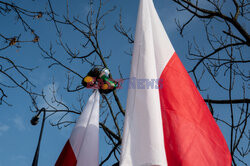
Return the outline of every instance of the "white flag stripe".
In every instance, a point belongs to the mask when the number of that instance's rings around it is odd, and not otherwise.
[[[162,72],[171,58],[175,51],[171,43],[159,17],[157,13],[152,0],[141,0],[143,1],[147,1],[147,3],[149,10],[151,21],[152,35],[154,43],[154,48],[156,61],[157,77],[158,78],[161,76]]]
[[[100,95],[97,89],[91,96],[88,101],[86,105],[73,130],[71,136],[69,140],[73,150],[77,159],[77,166],[98,166],[99,164],[99,101]]]
[[[126,113],[122,143],[122,149],[120,165],[123,166],[150,166],[155,165],[166,166],[167,164],[164,146],[162,122],[160,101],[159,98],[159,91],[155,89],[129,89],[127,103]],[[169,40],[157,14],[155,11],[153,3],[151,0],[141,0],[138,14],[135,39],[132,63],[130,78],[135,77],[138,79],[158,79],[164,68],[174,52],[174,50]]]

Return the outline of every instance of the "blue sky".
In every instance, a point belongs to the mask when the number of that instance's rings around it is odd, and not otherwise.
[[[31,165],[36,147],[41,123],[35,127],[30,124],[30,120],[34,114],[28,110],[32,102],[29,98],[23,91],[15,89],[8,89],[8,101],[14,105],[11,107],[4,105],[0,105],[0,166],[17,166],[15,165],[24,166]],[[100,34],[100,43],[105,55],[108,55],[112,49],[112,55],[107,62],[112,72],[114,78],[119,78],[118,65],[125,78],[129,77],[130,63],[131,57],[123,52],[132,49],[132,45],[129,45],[126,40],[117,33],[112,26],[119,20],[119,12],[121,8],[124,23],[128,28],[130,27],[133,35],[136,23],[137,11],[139,0],[126,0],[124,1],[119,0],[109,2],[107,6],[108,8],[116,4],[117,8],[112,14],[107,16],[105,20],[105,29],[104,33]],[[65,93],[66,81],[65,71],[60,68],[56,68],[48,69],[49,61],[44,60],[41,55],[41,51],[31,43],[24,43],[20,49],[12,47],[0,52],[0,55],[9,56],[15,60],[15,62],[25,66],[40,67],[33,72],[28,74],[37,86],[38,91],[43,89],[48,99],[51,98],[51,90],[53,79],[58,90],[56,96],[63,97],[62,101],[70,105],[72,104],[77,105],[76,99],[78,94],[73,94]],[[175,18],[179,19],[181,22],[188,19],[190,15],[180,13],[176,11],[176,5],[170,1],[164,0],[155,0],[155,6],[164,26],[175,49],[188,71],[193,63],[184,58],[187,53],[187,39],[191,39],[194,33],[201,34],[201,23],[197,20],[193,21],[198,24],[185,32],[185,38],[181,37],[176,29]],[[60,129],[51,126],[48,122],[56,122],[61,115],[56,115],[49,118],[46,122],[41,147],[39,161],[39,166],[44,166],[53,165],[70,135],[73,125]],[[65,53],[56,43],[56,32],[52,24],[45,21],[46,17],[39,20],[31,20],[30,22],[39,36],[42,46],[48,48],[50,43],[53,43],[57,57],[83,76],[87,73],[90,67],[78,62],[70,64],[66,62],[67,58]],[[0,32],[6,32],[6,35],[16,35],[16,31],[23,31],[22,26],[14,20],[14,15],[6,17],[0,16],[5,24],[0,27]],[[68,27],[63,27],[63,39],[72,49],[80,49],[80,44],[82,40],[81,36]],[[89,8],[88,4],[86,0],[74,0],[70,5],[70,10],[71,16],[78,15],[82,16],[86,15]],[[46,0],[38,1],[27,1],[15,0],[16,3],[26,8],[32,8],[35,10],[43,10],[47,5]],[[104,134],[100,132],[100,158],[103,158],[102,154],[106,152],[109,148],[105,146]],[[123,107],[126,105],[127,85],[117,93],[120,97]],[[214,96],[219,98],[225,96],[225,94],[216,92],[209,83],[205,84],[206,78],[204,82],[204,88],[211,88],[210,93]],[[65,9],[64,4],[57,1],[52,3],[56,10],[62,13]],[[92,91],[84,89],[81,92],[86,100]],[[205,46],[203,36],[197,39],[201,46]],[[28,39],[32,36],[26,32],[22,35],[23,39]],[[70,115],[66,117],[69,120],[75,120],[78,115]],[[220,127],[225,135],[229,134],[226,128]],[[101,110],[104,112],[100,119],[104,119],[107,110]],[[39,106],[43,107],[45,103],[39,99]],[[0,76],[1,81],[8,83],[7,79]],[[229,109],[222,106],[216,106],[220,110]],[[81,80],[76,78],[75,85],[79,84]],[[207,92],[202,92],[203,97],[207,97]],[[114,109],[118,109],[114,103],[113,105]],[[236,96],[242,93],[236,92]]]

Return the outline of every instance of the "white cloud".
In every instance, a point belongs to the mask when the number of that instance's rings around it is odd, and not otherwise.
[[[60,105],[58,105],[55,101],[54,103],[54,99],[55,97],[58,101],[60,99],[59,95],[57,93],[58,89],[58,85],[55,83],[53,84],[48,84],[43,90],[43,94],[45,95],[46,103],[42,98],[39,104],[39,107],[42,108],[47,108],[48,106],[48,104],[52,106],[53,107],[49,107],[49,109],[55,108],[58,109],[62,109],[64,108]]]
[[[8,125],[2,124],[0,122],[0,136],[5,132],[9,130],[10,127]]]
[[[56,110],[54,109],[61,110],[65,110],[66,108],[62,105],[57,103],[54,98],[56,98],[56,100],[61,102],[65,104],[65,103],[58,94],[58,90],[59,88],[58,84],[54,83],[55,84],[49,84],[45,87],[43,91],[46,99],[47,103],[42,99],[40,103],[39,104],[39,108],[43,108],[50,110]],[[50,122],[55,123],[66,113],[64,112],[58,112],[49,117]],[[71,121],[72,119],[71,115],[69,114],[63,118],[65,119],[63,120],[67,121]],[[49,114],[48,112],[47,115]]]
[[[13,121],[16,127],[19,131],[22,131],[26,129],[24,122],[24,121],[21,117],[17,116],[13,119]]]

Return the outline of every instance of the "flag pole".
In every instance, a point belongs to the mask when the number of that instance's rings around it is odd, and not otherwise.
[[[44,123],[46,118],[45,119],[46,115],[46,111],[45,108],[42,108],[31,120],[31,124],[33,125],[37,125],[39,121],[39,117],[42,112],[43,112],[43,116],[41,128],[38,142],[35,154],[33,159],[32,166],[37,166],[38,164],[39,152],[40,148],[40,144],[42,137],[44,127]]]

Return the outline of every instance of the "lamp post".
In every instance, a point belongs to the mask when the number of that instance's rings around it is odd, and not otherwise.
[[[32,166],[37,166],[38,164],[39,152],[40,148],[40,144],[42,137],[42,136],[44,125],[45,120],[46,116],[46,112],[45,108],[42,108],[31,120],[31,124],[33,125],[37,125],[39,121],[39,117],[42,112],[43,112],[43,116],[41,128],[38,142],[34,158],[33,159]]]

